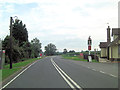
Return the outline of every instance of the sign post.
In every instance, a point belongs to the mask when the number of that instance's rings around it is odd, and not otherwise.
[[[91,58],[90,53],[92,42],[92,40],[90,36],[89,35],[88,42],[88,46],[89,54],[88,58],[89,62],[92,62],[92,56]]]
[[[0,88],[2,88],[2,69],[1,71],[2,67],[2,43],[0,38]]]
[[[42,57],[42,53],[40,53],[40,59]]]
[[[2,50],[2,69],[5,64],[5,50]]]
[[[0,90],[2,87],[2,69],[1,71],[2,67],[2,40],[0,38]]]
[[[0,69],[2,69],[2,42],[0,38]]]

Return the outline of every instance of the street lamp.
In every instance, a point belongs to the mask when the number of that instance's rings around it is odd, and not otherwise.
[[[12,37],[13,35],[12,36],[13,24],[15,23],[13,19],[13,18],[17,18],[14,20],[18,20],[18,17],[16,16],[14,17],[10,17],[10,69],[12,69],[12,49],[13,51],[12,44]]]

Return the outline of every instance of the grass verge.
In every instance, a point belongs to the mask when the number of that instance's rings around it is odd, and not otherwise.
[[[88,61],[86,59],[82,59],[77,56],[67,56],[63,55],[63,58],[66,59],[70,59],[78,61]]]
[[[8,77],[18,71],[23,67],[37,60],[39,60],[39,58],[35,58],[33,59],[29,59],[21,62],[15,63],[13,63],[13,68],[11,69],[9,69],[9,65],[5,65],[4,68],[3,70],[2,68],[2,80],[6,79]]]
[[[14,73],[21,69],[22,68],[14,68],[12,69],[3,69],[2,72],[2,80],[6,79],[8,77]]]
[[[38,58],[32,58],[34,59],[29,59],[21,62],[15,63],[12,64],[13,68],[26,66],[27,64],[31,63],[36,60],[38,60]],[[5,65],[4,68],[5,69],[9,68],[11,66],[9,65]]]
[[[86,61],[87,63],[88,60],[80,58],[77,56],[71,56],[63,55],[61,56],[65,59],[69,59],[77,61]],[[97,62],[97,61],[93,59],[92,62]]]

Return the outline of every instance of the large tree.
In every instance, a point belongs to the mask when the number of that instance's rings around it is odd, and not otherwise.
[[[13,42],[12,49],[12,58],[13,62],[18,62],[22,57],[21,56],[21,52],[22,48],[19,47],[18,42],[18,41],[13,38],[15,37],[12,37],[12,44]],[[5,61],[7,63],[9,63],[10,53],[11,53],[10,50],[10,37],[8,36],[6,36],[4,40],[2,42],[2,47],[4,51],[5,49],[6,53],[5,52],[6,57],[4,58],[6,58]]]
[[[69,53],[75,53],[75,51],[74,50],[70,50]]]
[[[32,57],[38,57],[41,51],[41,44],[39,40],[40,39],[34,38],[35,39],[31,40],[31,44],[32,50],[31,55],[32,53]]]
[[[66,54],[67,53],[67,49],[64,49],[63,52],[63,54]]]
[[[22,47],[24,51],[22,54],[23,57],[27,58],[31,58],[32,52],[32,46],[30,42],[24,42],[22,46]]]
[[[13,23],[13,27],[12,34],[15,39],[19,41],[19,46],[22,46],[24,42],[27,42],[28,40],[28,32],[25,24],[21,23],[23,22],[19,20],[15,20],[14,25]]]
[[[49,56],[51,55],[55,55],[56,54],[56,50],[57,50],[55,45],[51,43],[46,46],[45,47],[45,54]]]

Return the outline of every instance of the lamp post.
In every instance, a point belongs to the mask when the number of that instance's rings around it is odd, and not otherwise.
[[[12,69],[12,50],[13,52],[12,43],[13,40],[12,37],[13,36],[12,33],[14,21],[13,18],[18,18],[14,20],[17,20],[19,18],[16,16],[14,17],[10,17],[10,69]]]

